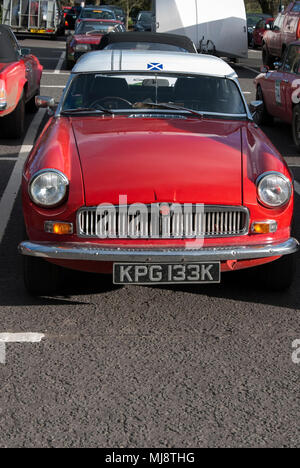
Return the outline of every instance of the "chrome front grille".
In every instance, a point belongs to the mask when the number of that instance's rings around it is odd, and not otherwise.
[[[120,238],[147,239],[182,239],[210,237],[219,237],[240,236],[248,233],[249,225],[249,211],[243,207],[194,205],[183,205],[162,203],[162,204],[121,206],[104,206],[79,209],[77,216],[77,231],[79,236],[89,238],[105,238],[116,239]],[[140,206],[142,210],[138,211]]]

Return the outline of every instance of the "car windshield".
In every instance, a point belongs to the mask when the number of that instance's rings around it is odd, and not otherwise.
[[[107,22],[109,23],[97,22],[93,22],[85,21],[80,23],[76,29],[76,33],[75,34],[99,33],[104,34],[115,31],[119,24]]]
[[[152,14],[150,13],[140,13],[138,16],[138,21],[147,22],[151,22]]]
[[[143,42],[113,42],[105,47],[106,50],[110,50],[114,49],[121,50],[152,50],[180,52],[188,52],[187,50],[178,46],[170,44],[157,43]]]
[[[95,19],[116,19],[115,15],[112,11],[92,9],[86,9],[81,12],[81,18],[86,19],[86,18]]]
[[[145,72],[144,74],[116,74],[86,73],[73,76],[61,108],[61,112],[74,111],[88,111],[108,109],[117,113],[138,112],[151,109],[151,113],[161,112],[158,105],[162,104],[162,109],[166,109],[168,104],[170,109],[181,107],[201,113],[214,114],[245,116],[246,110],[239,88],[233,80],[219,77],[197,75],[154,73]],[[154,68],[158,64],[152,64]]]

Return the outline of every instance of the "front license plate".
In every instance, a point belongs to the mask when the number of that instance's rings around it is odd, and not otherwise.
[[[125,263],[115,263],[113,270],[113,280],[114,284],[176,284],[188,283],[190,284],[197,283],[220,283],[221,279],[221,273],[220,262],[212,262],[210,263],[193,263],[177,264],[173,263],[165,264],[145,264],[139,263],[135,264]]]

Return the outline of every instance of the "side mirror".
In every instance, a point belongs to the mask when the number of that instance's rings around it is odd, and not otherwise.
[[[263,73],[267,73],[271,70],[270,69],[269,67],[265,65],[266,66],[261,66],[260,68],[260,72]]]
[[[252,101],[249,106],[250,111],[253,119],[257,124],[259,120],[258,115],[263,109],[263,101]]]
[[[274,62],[274,64],[273,65],[275,70],[277,70],[281,68],[282,66],[282,62]]]
[[[23,57],[27,57],[25,56],[31,55],[31,49],[29,48],[21,48],[21,54]]]
[[[41,108],[47,108],[53,110],[55,110],[56,105],[55,102],[54,98],[42,96],[36,96],[35,101],[36,107]]]

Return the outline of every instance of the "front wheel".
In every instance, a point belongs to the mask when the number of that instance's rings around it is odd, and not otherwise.
[[[6,121],[5,135],[9,138],[14,138],[18,139],[22,137],[24,133],[25,123],[25,101],[23,93],[16,108],[12,113],[5,117]]]
[[[27,102],[26,107],[26,111],[29,113],[33,114],[37,112],[38,111],[38,107],[36,105],[35,100],[36,96],[40,95],[40,88],[31,99]]]
[[[299,104],[295,106],[293,110],[293,119],[292,123],[293,139],[295,144],[297,148],[298,152],[300,152],[300,106]]]
[[[61,271],[59,267],[40,258],[27,256],[23,256],[23,275],[24,283],[25,287],[29,294],[37,296],[46,295],[51,295],[56,292],[60,284],[61,276]]]
[[[256,98],[257,100],[263,102],[262,107],[257,113],[256,118],[255,120],[258,125],[269,125],[273,123],[273,118],[269,113],[266,107],[262,89],[260,85],[257,88]]]
[[[294,254],[284,256],[277,260],[272,262],[252,269],[251,273],[256,284],[261,287],[270,291],[283,291],[287,290],[292,286],[294,279],[296,271],[296,258]]]
[[[274,65],[275,57],[274,57],[270,54],[268,49],[266,45],[263,45],[262,52],[262,56],[263,64],[271,69],[275,68],[274,67]]]

